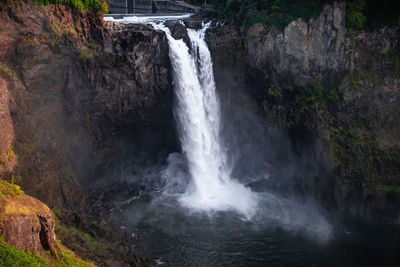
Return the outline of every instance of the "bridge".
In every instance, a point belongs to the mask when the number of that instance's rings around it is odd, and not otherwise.
[[[108,0],[110,8],[110,14],[137,14],[160,13],[196,13],[200,11],[202,7],[193,5],[183,2],[185,1],[163,0]]]

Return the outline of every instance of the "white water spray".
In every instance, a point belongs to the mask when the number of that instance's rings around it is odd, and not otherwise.
[[[247,188],[230,177],[231,171],[227,165],[227,155],[221,147],[220,133],[220,111],[219,100],[216,93],[211,55],[204,38],[209,23],[200,30],[187,29],[192,45],[192,55],[183,40],[174,40],[169,29],[163,25],[152,23],[154,28],[166,32],[169,44],[169,52],[174,74],[175,93],[177,101],[175,109],[175,113],[177,120],[182,151],[187,158],[189,173],[192,179],[191,185],[180,198],[180,202],[185,206],[194,210],[215,211],[234,210],[248,217],[254,215],[257,202],[255,195]]]

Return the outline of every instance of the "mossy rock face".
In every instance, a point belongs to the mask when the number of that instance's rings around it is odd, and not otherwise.
[[[0,231],[1,235],[0,246],[0,266],[93,266],[93,264],[79,259],[74,253],[63,246],[56,238],[54,230],[56,221],[53,213],[45,204],[38,200],[25,194],[17,185],[0,180]]]
[[[24,194],[22,190],[16,185],[4,181],[0,181],[0,229],[3,235],[4,241],[17,247],[22,250],[28,250],[34,252],[43,252],[50,250],[53,256],[58,256],[56,239],[54,232],[55,221],[54,216],[49,208],[43,203],[36,199]]]

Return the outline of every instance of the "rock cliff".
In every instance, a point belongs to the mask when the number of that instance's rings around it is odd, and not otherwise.
[[[319,17],[310,19],[308,23],[300,19],[293,21],[285,28],[283,33],[276,33],[270,29],[265,25],[258,23],[252,26],[248,31],[246,35],[246,42],[247,60],[249,67],[260,72],[264,79],[273,82],[282,82],[286,81],[292,85],[305,85],[313,79],[323,79],[331,73],[341,71],[346,68],[345,51],[346,46],[345,39],[347,31],[345,25],[346,11],[345,2],[340,3],[334,2],[332,6],[326,5]]]
[[[20,2],[6,7],[0,18],[0,119],[2,130],[0,136],[0,177],[16,181],[28,194],[38,198],[50,207],[59,209],[62,222],[90,231],[94,236],[121,244],[127,240],[123,233],[118,234],[111,229],[107,218],[103,218],[96,225],[92,224],[93,209],[88,208],[87,192],[97,187],[106,187],[121,182],[124,159],[140,154],[141,165],[145,160],[157,161],[159,153],[175,149],[176,142],[172,111],[172,89],[167,39],[164,34],[155,32],[148,26],[128,26],[105,23],[101,17],[91,11],[77,10],[64,5],[51,5],[40,7],[34,4]],[[141,262],[127,244],[121,252],[116,252],[116,262]]]
[[[397,189],[400,182],[399,156],[400,150],[398,143],[400,124],[398,113],[399,85],[399,27],[385,27],[372,30],[349,30],[345,28],[346,4],[335,2],[331,5],[326,5],[320,15],[305,22],[299,19],[291,22],[282,32],[263,24],[256,23],[246,32],[231,26],[226,26],[209,30],[207,40],[211,47],[214,61],[219,67],[221,62],[231,62],[229,74],[221,74],[221,70],[216,70],[216,80],[223,86],[225,77],[236,79],[256,100],[269,125],[278,125],[284,135],[288,135],[295,154],[301,157],[300,161],[310,172],[296,183],[296,187],[305,192],[310,192],[330,206],[361,212],[396,209],[399,198]],[[282,147],[286,143],[282,138]]]

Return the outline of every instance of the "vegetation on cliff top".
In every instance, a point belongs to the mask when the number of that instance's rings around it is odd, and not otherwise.
[[[306,21],[313,17],[318,16],[325,4],[332,3],[334,0],[214,0],[213,2],[219,15],[236,20],[240,24],[247,28],[253,24],[259,22],[277,27],[279,30],[283,30],[293,19],[301,18]],[[347,4],[346,25],[350,28],[362,28],[366,25],[377,25],[397,23],[400,15],[400,1],[394,0],[375,1],[373,0],[344,0]]]
[[[90,9],[101,10],[103,13],[108,14],[109,10],[109,8],[108,4],[106,0],[16,0],[18,1],[12,0],[0,0],[0,11],[2,11],[2,6],[15,6],[24,2],[33,2],[39,5],[40,6],[52,4],[62,4],[71,6],[78,9],[82,9],[86,10]]]
[[[13,195],[20,195],[24,194],[24,193],[19,186],[13,183],[8,183],[7,181],[1,180],[0,181],[0,198],[2,194]]]
[[[88,8],[100,9],[104,11],[106,13],[108,13],[108,5],[106,1],[104,0],[30,0],[40,5],[57,4],[63,4],[70,5],[76,8],[81,9],[90,9]]]

